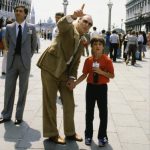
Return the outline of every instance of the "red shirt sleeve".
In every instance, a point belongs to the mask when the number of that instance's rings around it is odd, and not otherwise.
[[[113,65],[112,60],[109,59],[107,63],[107,71],[113,74],[114,74],[114,69]]]

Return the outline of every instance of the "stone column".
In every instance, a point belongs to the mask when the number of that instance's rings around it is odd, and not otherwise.
[[[111,31],[111,11],[113,4],[110,0],[109,0],[108,5],[107,3],[109,12],[108,17],[108,31]]]

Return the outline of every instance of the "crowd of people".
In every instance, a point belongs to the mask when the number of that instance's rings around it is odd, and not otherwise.
[[[135,61],[138,60],[142,61],[143,60],[141,59],[145,57],[145,53],[147,50],[147,46],[150,47],[150,31],[147,35],[145,31],[139,31],[139,32],[132,30],[134,31],[127,31],[127,33],[117,33],[116,30],[111,31],[113,32],[103,30],[100,32],[98,32],[96,27],[93,27],[93,31],[87,33],[91,39],[94,37],[104,38],[106,44],[104,49],[103,52],[103,53],[108,55],[113,61],[114,62],[116,62],[116,59],[120,59],[122,57],[127,65],[131,59],[131,65],[133,65],[137,62]],[[90,45],[90,40],[87,40],[87,43],[85,44],[89,43]],[[85,46],[86,51],[88,50],[87,46]],[[89,49],[87,53],[88,55],[89,53]],[[86,55],[84,54],[83,54],[84,56]]]
[[[103,30],[100,34],[94,26],[93,31],[89,32],[91,27],[93,26],[93,21],[92,16],[84,13],[84,3],[81,8],[74,11],[72,15],[63,16],[65,15],[62,13],[56,13],[55,17],[57,25],[53,32],[51,44],[43,53],[37,63],[37,65],[41,70],[41,74],[43,97],[43,136],[47,138],[51,141],[57,144],[66,144],[66,140],[83,142],[83,138],[76,132],[74,120],[75,106],[73,90],[82,81],[87,78],[86,92],[86,96],[85,133],[85,145],[91,145],[93,134],[93,124],[95,103],[97,102],[99,111],[99,117],[100,121],[99,128],[97,135],[98,141],[98,146],[103,147],[108,141],[107,131],[108,113],[107,103],[108,99],[107,95],[108,87],[107,83],[115,77],[113,62],[116,62],[122,55],[127,65],[131,59],[131,65],[134,65],[137,59],[141,61],[143,56],[145,57],[146,46],[150,39],[150,33],[147,37],[145,32],[140,31],[139,33],[133,31],[126,34],[117,33],[115,30],[111,32]],[[3,123],[11,121],[13,109],[16,84],[17,79],[19,78],[19,92],[14,125],[20,125],[23,121],[23,116],[26,99],[31,63],[31,59],[37,46],[37,36],[35,26],[26,22],[26,17],[28,13],[28,9],[23,6],[16,6],[14,10],[16,21],[7,19],[6,24],[7,24],[6,28],[2,29],[2,24],[0,21],[0,32],[4,31],[0,38],[3,43],[1,48],[4,56],[3,64],[2,75],[6,75],[4,101],[4,107],[1,113],[0,123]],[[56,105],[57,93],[59,91],[63,109],[64,130],[65,138],[61,137],[57,128],[57,109]],[[77,78],[77,74],[81,56],[84,55],[84,51],[86,49],[87,59],[85,60],[81,76]]]

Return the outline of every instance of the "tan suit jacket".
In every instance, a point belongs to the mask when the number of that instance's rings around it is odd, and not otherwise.
[[[66,18],[67,17],[62,17],[58,23],[59,34],[56,37],[52,42],[50,46],[50,47],[47,48],[40,58],[37,64],[38,67],[49,72],[52,75],[57,78],[59,78],[62,74],[63,72],[68,71],[68,75],[71,76],[77,77],[77,71],[79,64],[81,55],[84,49],[84,48],[81,41],[79,45],[80,36],[79,34],[72,23],[69,23]],[[70,58],[73,54],[74,57],[69,66],[69,69],[67,70],[68,66],[67,63]],[[74,52],[77,47],[77,51],[74,55]]]

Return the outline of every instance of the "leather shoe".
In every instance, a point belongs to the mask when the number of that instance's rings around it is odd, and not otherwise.
[[[0,120],[0,124],[3,123],[11,121],[11,119],[5,119],[1,118]]]
[[[49,137],[49,140],[57,144],[63,144],[61,145],[66,144],[65,139],[59,136],[52,136],[54,137]]]
[[[74,135],[70,136],[66,136],[67,141],[68,140],[72,140],[75,141],[82,142],[83,140],[81,136],[75,133]]]
[[[14,123],[16,125],[18,125],[22,123],[22,120],[16,119]]]

